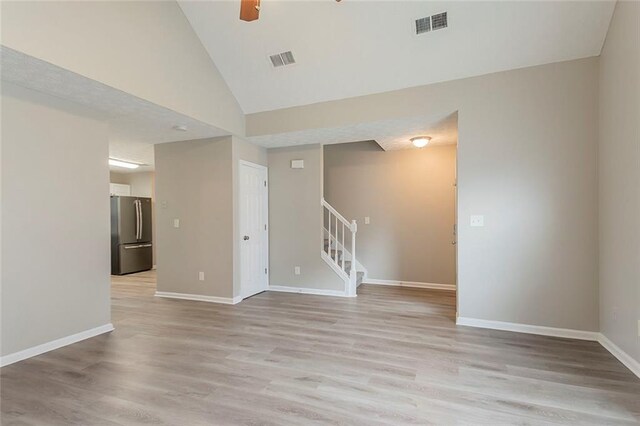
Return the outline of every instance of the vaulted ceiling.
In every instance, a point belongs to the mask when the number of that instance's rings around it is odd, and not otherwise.
[[[248,23],[238,20],[240,0],[224,1],[179,1],[180,6],[245,112],[251,113],[387,91],[541,64],[599,55],[614,8],[614,1],[541,1],[452,2],[344,0],[339,3],[332,0],[302,1],[262,0],[260,20]],[[448,28],[415,35],[415,20],[445,11],[448,15]],[[268,55],[291,50],[296,60],[295,65],[273,68]]]
[[[7,82],[69,101],[81,107],[82,114],[86,114],[108,123],[109,131],[110,157],[144,164],[138,171],[145,171],[153,168],[154,160],[153,144],[159,143],[222,136],[230,134],[221,129],[129,94],[41,60],[0,45],[0,57],[2,81]],[[186,127],[187,131],[178,131],[173,127],[177,124]],[[118,167],[117,171],[126,171]]]

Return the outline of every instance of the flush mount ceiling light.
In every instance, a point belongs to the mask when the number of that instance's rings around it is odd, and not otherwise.
[[[131,169],[135,169],[141,166],[140,165],[140,164],[133,163],[115,159],[109,158],[109,165],[112,166],[121,167]]]
[[[188,130],[186,125],[174,125],[173,128],[174,130],[179,131],[186,132]]]
[[[413,145],[419,148],[425,147],[430,141],[432,137],[426,136],[418,136],[410,139]]]

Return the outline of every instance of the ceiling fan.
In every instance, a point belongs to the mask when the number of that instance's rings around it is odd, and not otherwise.
[[[260,0],[241,0],[240,19],[244,21],[249,22],[259,19],[260,5]],[[342,0],[335,0],[336,2],[340,2]]]

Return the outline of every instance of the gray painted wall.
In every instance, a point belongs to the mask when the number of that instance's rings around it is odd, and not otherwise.
[[[86,115],[86,109],[56,99],[2,82],[2,192],[2,306],[1,310],[2,328],[1,354],[6,355],[110,323],[110,257],[109,202],[108,137],[106,124]]]
[[[324,198],[348,220],[356,219],[358,223],[357,244],[357,259],[367,268],[370,278],[389,280],[447,284],[456,284],[455,247],[452,243],[455,218],[455,177],[456,145],[428,146],[422,149],[417,148],[384,152],[374,141],[329,145],[324,146]],[[364,216],[370,216],[370,225],[365,225]]]
[[[640,339],[638,332],[640,311],[640,172],[640,2],[618,1],[600,60],[600,132],[599,149],[600,253],[600,324],[602,333],[628,354],[640,362]]]
[[[322,159],[323,153],[321,145],[305,145],[307,146],[268,149],[269,182],[270,256],[270,285],[344,291],[344,283],[321,258],[322,236],[321,232],[322,220],[321,200],[322,192]],[[304,159],[304,169],[290,169],[290,162],[294,159]],[[301,275],[294,275],[294,266],[301,266]]]
[[[459,228],[458,264],[459,314],[464,317],[594,331],[598,330],[598,282],[597,175],[596,170],[598,103],[598,58],[591,58],[528,68],[385,93],[249,115],[247,119],[247,131],[250,135],[273,134],[302,129],[331,127],[419,115],[444,116],[457,110],[459,130],[458,157],[458,206]],[[485,215],[485,226],[481,228],[469,227],[470,215]],[[292,259],[282,258],[288,269]],[[296,206],[304,201],[291,198]]]
[[[232,150],[232,137],[207,139],[155,145],[156,206],[156,219],[157,287],[159,291],[231,298],[233,294],[233,221]],[[176,217],[180,220],[180,228],[174,228],[173,222]],[[205,272],[205,281],[199,281],[199,271]]]

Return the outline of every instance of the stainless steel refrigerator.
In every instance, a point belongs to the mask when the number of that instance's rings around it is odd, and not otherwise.
[[[150,198],[123,196],[111,196],[111,254],[112,274],[119,275],[153,269],[152,223],[152,204]]]

